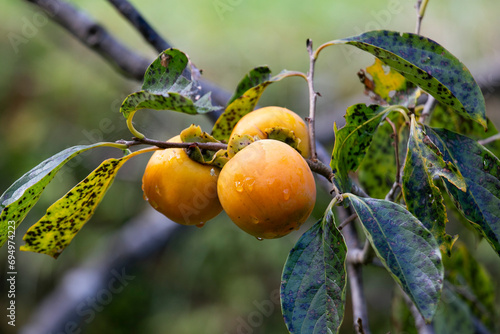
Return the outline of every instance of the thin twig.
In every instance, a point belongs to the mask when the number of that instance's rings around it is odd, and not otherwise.
[[[430,95],[428,95],[428,98],[424,106],[424,108],[420,116],[419,121],[421,123],[425,123],[431,118],[429,118],[433,111],[436,104],[436,101],[434,97]]]
[[[428,0],[417,0],[416,6],[417,16],[416,30],[416,34],[420,34],[421,26],[422,21],[425,14],[425,12],[428,2]]]
[[[496,134],[487,138],[480,140],[478,140],[478,143],[483,146],[498,140],[500,140],[500,133]]]
[[[362,278],[362,265],[358,263],[353,263],[348,260],[346,263],[347,272],[351,294],[352,305],[354,324],[353,324],[358,334],[370,334],[368,318],[368,313]],[[348,248],[347,260],[351,257],[349,253],[360,249],[358,243],[358,239],[355,227],[353,224],[348,224],[341,230]],[[341,207],[337,207],[339,216],[343,221],[347,220],[350,217],[348,209]]]
[[[434,329],[432,325],[433,324],[427,324],[418,309],[408,295],[401,289],[404,299],[407,305],[408,306],[413,317],[415,322],[415,326],[419,334],[434,334]]]
[[[108,2],[112,4],[141,34],[144,38],[150,45],[154,47],[157,52],[161,52],[171,47],[169,43],[158,34],[143,17],[139,12],[129,1],[125,0],[108,0]]]
[[[140,139],[135,139],[131,141],[120,140],[115,143],[127,145],[127,147],[130,147],[138,145],[152,145],[161,148],[165,149],[172,148],[184,148],[199,147],[200,149],[204,149],[213,151],[217,151],[221,149],[227,149],[227,144],[216,142],[204,142],[206,143],[198,142],[186,142],[178,143],[176,142],[160,141],[146,138]]]
[[[314,75],[314,70],[316,58],[314,56],[312,48],[312,40],[307,39],[306,45],[310,60],[310,66],[309,70],[307,74],[309,93],[309,117],[307,118],[308,124],[309,133],[310,141],[310,150],[311,158],[313,161],[317,160],[316,146],[315,133],[315,116],[316,102],[318,94],[314,89],[314,81],[313,83]]]
[[[340,224],[339,225],[337,228],[339,231],[341,230],[350,223],[354,221],[354,220],[359,216],[355,213],[351,215]]]

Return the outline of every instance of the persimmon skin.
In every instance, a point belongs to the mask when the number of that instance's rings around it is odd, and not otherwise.
[[[220,170],[216,167],[201,164],[191,160],[183,149],[163,149],[155,152],[150,159],[145,170],[142,181],[142,186],[144,197],[152,207],[173,221],[183,225],[202,225],[219,214],[222,210],[217,194],[217,181]],[[180,135],[170,139],[171,142],[181,142]]]
[[[307,125],[302,118],[292,111],[285,108],[273,106],[269,106],[254,110],[240,119],[233,129],[230,138],[236,135],[242,135],[247,134],[253,136],[257,136],[261,139],[268,139],[264,131],[267,129],[275,127],[281,127],[289,129],[293,131],[296,137],[300,139],[300,142],[298,148],[304,158],[309,158],[310,156],[309,138]]]
[[[305,160],[295,149],[284,143],[276,140],[264,139],[255,142],[242,149],[223,167],[218,180],[218,192],[220,201],[224,210],[234,223],[244,231],[258,238],[265,239],[272,239],[282,237],[297,229],[307,220],[313,209],[316,198],[316,188],[314,178]]]

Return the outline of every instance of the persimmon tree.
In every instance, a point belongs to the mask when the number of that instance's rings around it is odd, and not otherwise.
[[[360,281],[360,269],[364,264],[384,267],[400,288],[394,303],[412,313],[415,322],[404,329],[427,333],[472,333],[476,330],[496,332],[496,311],[491,296],[494,281],[458,239],[446,233],[447,211],[455,210],[500,255],[500,161],[495,152],[484,147],[478,140],[497,133],[495,127],[487,118],[484,98],[479,87],[466,66],[439,43],[418,34],[426,3],[417,3],[418,21],[416,34],[385,30],[368,31],[360,35],[329,41],[314,49],[311,39],[306,44],[310,67],[307,72],[283,70],[274,76],[267,66],[256,67],[244,76],[225,106],[216,105],[200,80],[201,74],[186,53],[174,48],[164,49],[145,71],[142,88],[126,97],[119,109],[131,133],[131,139],[69,147],[42,162],[13,183],[0,198],[0,245],[7,243],[49,183],[68,161],[85,151],[105,146],[123,150],[123,157],[106,159],[83,180],[47,209],[46,214],[27,231],[21,249],[58,257],[92,216],[120,168],[130,159],[140,154],[167,149],[183,149],[192,163],[206,165],[222,169],[254,142],[271,138],[297,148],[301,141],[290,127],[266,122],[265,139],[242,132],[232,142],[231,133],[241,119],[252,113],[268,86],[291,77],[302,77],[309,95],[309,115],[306,119],[309,145],[305,157],[296,154],[296,159],[306,159],[309,168],[323,179],[316,179],[333,194],[323,217],[302,235],[290,252],[282,271],[281,302],[284,321],[290,333],[337,333],[344,319],[347,280],[350,284],[355,332],[370,333]],[[335,139],[330,162],[318,160],[315,131],[316,102],[319,96],[314,87],[314,71],[323,49],[347,44],[373,55],[375,63],[357,73],[373,104],[358,103],[346,109],[344,127],[334,126]],[[139,116],[142,108],[204,116],[222,110],[209,133],[195,126],[180,130],[180,140],[165,142],[149,138],[134,127],[133,118]],[[359,247],[356,227],[364,235],[365,245]],[[282,169],[276,168],[276,173],[286,173],[290,166]],[[219,192],[230,186],[218,184]],[[252,159],[246,158],[243,163],[251,165]]]

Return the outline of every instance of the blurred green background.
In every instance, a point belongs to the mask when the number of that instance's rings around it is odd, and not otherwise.
[[[126,269],[135,278],[88,322],[82,321],[84,333],[286,333],[279,307],[273,297],[279,287],[282,266],[299,233],[276,240],[259,242],[236,228],[222,213],[202,229],[181,227],[159,251]],[[0,14],[0,140],[0,189],[1,193],[20,176],[46,158],[70,146],[103,140],[111,141],[131,138],[119,111],[120,104],[129,93],[139,89],[140,83],[124,78],[107,63],[53,22],[38,23],[33,34],[26,35],[26,25],[33,24],[39,10],[23,0],[3,2]],[[152,25],[174,46],[188,53],[195,64],[203,70],[204,78],[232,92],[242,76],[255,66],[268,64],[275,74],[284,69],[306,71],[309,64],[304,42],[310,37],[317,46],[326,41],[358,34],[366,30],[385,29],[414,32],[416,19],[413,1],[399,0],[301,1],[227,0],[157,1],[132,1]],[[17,330],[32,321],[32,315],[43,299],[60,284],[65,273],[77,267],[89,257],[99,258],[110,237],[149,206],[142,198],[141,178],[148,156],[142,156],[127,163],[94,216],[57,261],[48,256],[17,251]],[[421,33],[440,43],[465,63],[479,80],[495,80],[490,75],[500,64],[500,36],[498,29],[500,2],[493,0],[430,0]],[[333,143],[333,121],[343,124],[342,114],[350,104],[369,101],[363,93],[355,72],[373,63],[373,58],[346,46],[325,50],[317,63],[316,88],[322,95],[318,102],[318,128],[320,140],[330,149]],[[117,156],[115,151],[98,149],[64,168],[46,190],[40,200],[17,231],[17,247],[21,246],[23,233],[44,214],[47,207],[82,179],[106,157]],[[388,274],[381,269],[369,267],[364,271],[372,331],[376,333],[394,330],[390,318],[390,305],[394,286]],[[157,55],[106,1],[71,1],[76,6],[86,11],[134,51],[152,60]],[[192,123],[200,124],[204,130],[210,131],[210,123],[202,116],[194,117],[175,113],[143,111],[134,118],[138,128],[150,137],[163,140],[168,139]],[[269,86],[259,104],[285,106],[305,117],[308,106],[307,89],[302,80],[294,78]],[[500,273],[500,260],[487,245],[456,224],[451,224],[449,230],[459,234],[496,278]],[[7,303],[5,284],[7,250],[4,246],[0,251],[1,286],[0,307],[5,310]],[[319,189],[319,200],[307,226],[320,217],[328,202],[328,194]],[[487,96],[488,114],[498,126],[496,91]],[[342,328],[345,333],[353,332],[349,308]],[[1,333],[13,332],[3,316],[0,326]],[[25,37],[23,44],[12,45],[12,34]],[[273,306],[270,312],[259,310],[264,304]]]

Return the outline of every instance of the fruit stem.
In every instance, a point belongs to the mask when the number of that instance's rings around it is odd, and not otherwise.
[[[306,119],[308,123],[309,134],[310,140],[310,153],[312,161],[317,161],[317,157],[315,135],[315,117],[316,101],[318,94],[314,89],[314,84],[313,80],[314,76],[314,68],[316,60],[316,56],[312,49],[312,40],[307,38],[307,50],[309,55],[310,61],[310,65],[309,70],[307,74],[307,79],[309,91],[309,117]]]

